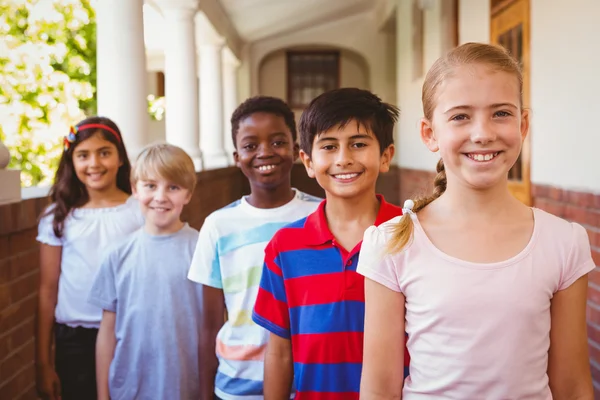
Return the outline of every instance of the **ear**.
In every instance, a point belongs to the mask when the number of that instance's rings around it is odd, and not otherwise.
[[[134,197],[135,198],[139,200],[139,194],[137,190],[137,182],[132,182],[131,184],[132,194]]]
[[[421,138],[423,142],[431,152],[436,152],[439,150],[439,146],[433,128],[432,122],[426,118],[422,118],[420,122],[420,128]]]
[[[300,148],[298,143],[294,143],[293,152],[293,161],[296,162],[299,157],[299,154]]]
[[[527,109],[523,109],[521,115],[521,123],[520,128],[522,141],[524,141],[527,136],[529,132],[530,124],[530,111]]]
[[[390,168],[393,157],[395,153],[395,146],[391,143],[383,152],[380,159],[380,167],[379,172],[382,173],[388,172]]]
[[[234,162],[236,167],[241,169],[241,164],[239,158],[239,154],[236,149],[236,151],[233,152]]]
[[[187,195],[185,201],[184,200],[184,205],[190,204],[188,203],[191,201],[193,194],[188,188],[187,193]]]
[[[311,178],[315,178],[315,174],[310,156],[302,150],[299,151],[299,156],[301,160],[304,165],[308,175]]]

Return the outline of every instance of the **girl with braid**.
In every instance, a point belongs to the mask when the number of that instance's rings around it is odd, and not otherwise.
[[[420,125],[421,138],[429,150],[440,154],[434,192],[428,198],[406,201],[403,215],[365,232],[357,271],[365,276],[366,304],[361,399],[461,399],[593,399],[586,331],[586,309],[587,275],[594,267],[587,233],[583,227],[521,203],[508,190],[508,172],[517,160],[529,128],[530,117],[522,102],[523,79],[518,64],[505,50],[492,45],[469,43],[454,49],[435,62],[425,78],[422,94],[424,116]],[[409,376],[403,381],[404,331],[408,334],[407,348],[411,356]]]

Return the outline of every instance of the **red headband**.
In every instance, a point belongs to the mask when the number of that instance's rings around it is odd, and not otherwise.
[[[68,135],[64,137],[64,150],[67,151],[70,147],[71,143],[72,143],[76,140],[76,136],[79,131],[87,129],[96,128],[102,129],[111,132],[120,143],[121,141],[120,135],[115,130],[108,126],[103,124],[86,124],[79,126],[71,126],[70,131]]]

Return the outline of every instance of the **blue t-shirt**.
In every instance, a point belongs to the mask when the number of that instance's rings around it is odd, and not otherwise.
[[[198,237],[198,232],[187,225],[174,234],[159,236],[150,235],[143,228],[132,234],[109,252],[102,262],[89,297],[90,302],[116,314],[115,333],[117,342],[113,359],[110,366],[109,379],[110,396],[112,400],[155,399],[185,400],[199,398],[199,342],[201,287],[188,280],[187,274]]]

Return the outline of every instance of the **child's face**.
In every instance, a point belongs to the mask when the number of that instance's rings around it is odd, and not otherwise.
[[[166,234],[173,233],[181,228],[180,215],[184,206],[191,200],[191,195],[190,191],[168,181],[161,177],[151,176],[146,179],[137,181],[133,189],[133,193],[140,203],[140,206],[146,222],[145,226],[148,231],[153,234]]]
[[[122,163],[119,157],[118,150],[114,144],[103,138],[101,134],[96,134],[76,145],[72,153],[74,170],[78,179],[84,184],[88,191],[102,191],[109,190],[116,187],[116,180],[118,171]]]
[[[381,155],[379,143],[373,132],[351,120],[342,130],[337,126],[327,131],[315,136],[312,146],[312,153],[310,157],[301,150],[300,155],[310,177],[315,178],[319,184],[326,192],[328,197],[331,196],[351,199],[363,194],[374,192],[376,183],[379,173],[387,172],[394,152],[394,145],[389,146]]]
[[[474,189],[486,189],[507,184],[508,172],[517,160],[524,140],[528,132],[529,118],[527,111],[521,111],[518,81],[516,77],[506,72],[496,70],[484,64],[475,64],[457,67],[451,76],[437,89],[437,101],[432,120],[422,120],[421,131],[423,140],[431,151],[439,151],[444,163],[449,185],[453,180]]]
[[[270,113],[262,112],[257,112],[240,121],[239,127],[236,138],[236,150],[234,154],[236,165],[250,181],[251,187],[274,188],[284,184],[289,184],[292,166],[298,155],[298,146],[294,142],[289,128],[286,124],[284,118]]]

